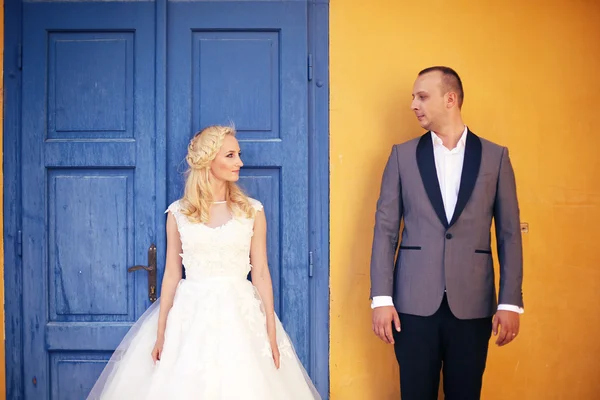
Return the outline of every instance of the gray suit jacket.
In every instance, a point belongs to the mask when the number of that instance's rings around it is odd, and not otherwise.
[[[394,146],[384,171],[377,208],[371,259],[371,296],[392,296],[397,310],[402,313],[423,316],[433,315],[440,306],[445,290],[451,310],[458,319],[470,319],[486,317],[495,314],[497,303],[494,272],[491,250],[491,223],[494,218],[500,267],[499,302],[523,307],[522,290],[522,246],[519,211],[514,174],[506,148],[480,138],[469,131],[467,135],[463,168],[456,207],[451,222],[447,221],[437,176],[431,134]],[[401,219],[404,223],[399,242]]]

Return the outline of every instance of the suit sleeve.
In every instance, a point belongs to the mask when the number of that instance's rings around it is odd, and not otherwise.
[[[494,216],[500,272],[499,303],[515,305],[523,308],[522,282],[523,278],[522,240],[520,228],[520,214],[517,197],[515,177],[508,153],[508,149],[504,148],[502,154],[494,210]]]
[[[370,298],[377,296],[393,296],[394,262],[398,241],[402,211],[401,183],[398,160],[397,147],[393,146],[392,150],[383,173],[379,198],[377,203],[370,269],[371,285]]]

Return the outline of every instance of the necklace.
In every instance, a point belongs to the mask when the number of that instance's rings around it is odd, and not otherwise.
[[[227,203],[227,201],[213,201],[212,204],[222,204]]]

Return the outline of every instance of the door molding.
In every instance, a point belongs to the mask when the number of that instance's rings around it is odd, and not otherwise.
[[[4,33],[4,94],[3,165],[3,206],[4,282],[5,338],[6,398],[20,400],[24,398],[23,355],[22,292],[22,275],[20,250],[21,212],[21,174],[20,161],[21,139],[21,73],[20,44],[22,40],[22,4],[20,0],[5,0],[5,10]]]
[[[308,6],[308,46],[312,59],[313,76],[309,84],[309,106],[308,111],[309,125],[309,247],[313,254],[313,276],[310,282],[311,316],[310,348],[310,370],[314,378],[315,386],[324,398],[329,398],[329,362],[330,350],[329,341],[330,325],[329,280],[330,274],[329,239],[329,192],[330,188],[329,149],[329,0],[310,0]]]

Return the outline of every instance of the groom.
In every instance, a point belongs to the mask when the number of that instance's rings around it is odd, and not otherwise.
[[[514,340],[519,331],[519,314],[523,312],[522,285],[522,248],[519,213],[514,174],[507,149],[477,136],[466,127],[460,114],[464,95],[461,80],[455,71],[446,67],[431,67],[420,72],[414,84],[412,108],[421,126],[429,131],[422,136],[393,147],[383,174],[380,196],[377,205],[371,264],[371,293],[373,313],[373,330],[384,342],[393,344],[400,369],[402,400],[436,400],[442,368],[444,393],[447,400],[479,399],[491,332],[497,335],[496,345],[503,346]],[[494,218],[500,269],[499,300],[496,295],[490,233]],[[404,223],[400,242],[399,237],[401,219]]]

